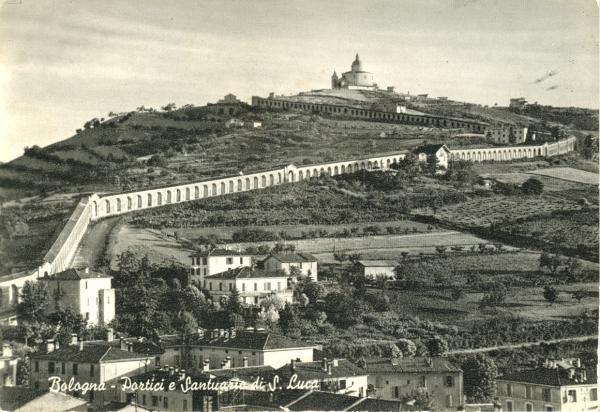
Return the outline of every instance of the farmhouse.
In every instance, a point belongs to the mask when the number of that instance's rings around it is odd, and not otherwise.
[[[521,144],[525,142],[527,137],[528,128],[514,125],[500,125],[496,126],[491,126],[486,128],[484,133],[486,137],[496,143],[515,144]]]
[[[289,253],[285,254],[272,254],[263,260],[262,264],[265,270],[272,271],[282,271],[289,275],[292,267],[300,269],[302,275],[310,277],[312,280],[317,281],[318,275],[318,265],[317,260],[313,255],[306,253]]]
[[[202,281],[204,277],[226,271],[229,269],[252,265],[252,257],[239,251],[221,248],[215,248],[194,253],[190,256],[191,260],[190,275],[196,280]]]
[[[558,361],[548,361],[541,367],[512,373],[502,376],[497,379],[499,401],[505,411],[559,411],[563,410],[576,411],[585,411],[597,408],[598,402],[598,394],[596,368],[585,369],[578,358]]]
[[[428,145],[424,145],[417,148],[414,151],[417,156],[419,161],[424,162],[428,161],[429,157],[435,156],[438,166],[442,168],[447,169],[451,152],[446,145],[442,144],[432,144]]]
[[[458,406],[463,403],[463,377],[462,370],[444,358],[440,357],[427,358],[419,357],[415,358],[396,358],[392,359],[384,358],[370,358],[365,361],[365,372],[368,376],[369,387],[375,389],[371,395],[384,400],[396,400],[406,395],[410,395],[419,390],[426,390],[429,396],[439,410],[448,411],[456,411]]]
[[[288,286],[288,275],[282,271],[271,271],[259,270],[245,266],[240,267],[215,274],[206,276],[202,282],[203,288],[208,291],[215,301],[220,301],[226,299],[232,292],[235,288],[239,292],[241,303],[251,305],[258,305],[260,301],[268,297],[276,296],[284,301],[289,302],[293,302],[293,292],[292,288]]]
[[[395,278],[395,269],[398,265],[397,261],[385,260],[360,260],[356,262],[356,267],[360,274],[366,278],[371,279],[375,279],[381,275],[391,279]]]
[[[106,325],[115,318],[115,291],[111,286],[112,276],[86,269],[68,269],[51,276],[44,276],[38,280],[45,283],[50,297],[53,297],[54,304],[48,305],[46,312],[51,313],[57,311],[60,305],[63,309],[68,307],[80,314],[91,324],[98,325]]]
[[[315,346],[310,344],[260,329],[252,329],[240,331],[232,329],[200,330],[198,335],[190,342],[183,344],[178,336],[173,342],[164,342],[165,352],[161,359],[162,365],[172,365],[176,367],[197,368],[205,370],[233,368],[256,366],[270,366],[277,369],[293,359],[299,359],[304,362],[312,362]]]

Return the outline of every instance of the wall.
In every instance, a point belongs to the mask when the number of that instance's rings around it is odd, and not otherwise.
[[[264,262],[265,270],[270,271],[282,270],[289,275],[291,267],[295,267],[299,268],[304,276],[310,276],[312,280],[317,281],[318,275],[318,266],[317,262],[303,262],[285,263],[279,262],[275,257],[268,257]]]
[[[293,100],[263,98],[256,96],[252,96],[252,106],[284,110],[294,110],[325,113],[336,116],[365,120],[384,122],[419,125],[423,126],[447,128],[462,128],[469,131],[483,133],[488,123],[471,120],[451,118],[425,114],[421,115],[409,114],[366,109],[349,106],[328,104],[302,102]]]
[[[376,279],[378,275],[383,275],[391,279],[395,278],[395,273],[394,271],[395,267],[373,267],[363,267],[363,276],[373,279]]]

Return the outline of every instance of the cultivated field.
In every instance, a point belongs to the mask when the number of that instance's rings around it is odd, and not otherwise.
[[[560,167],[558,168],[554,168],[542,169],[528,172],[534,174],[545,176],[586,184],[590,184],[597,185],[599,182],[599,174],[585,171],[567,167]]]

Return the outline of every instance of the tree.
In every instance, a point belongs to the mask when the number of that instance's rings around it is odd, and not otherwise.
[[[493,359],[484,354],[479,354],[467,357],[462,363],[464,390],[469,402],[473,403],[488,402],[492,400],[496,394],[496,378],[498,374],[498,369]]]
[[[465,293],[463,288],[459,286],[455,286],[451,288],[451,296],[452,300],[457,301],[464,297]]]
[[[498,282],[494,282],[486,286],[488,291],[482,298],[479,304],[480,308],[487,308],[485,307],[495,308],[503,302],[506,298],[508,291],[505,285]]]
[[[198,325],[196,320],[192,313],[183,310],[175,320],[174,326],[184,341],[188,341],[189,337],[196,333],[198,329]]]
[[[522,190],[524,194],[531,195],[539,195],[543,193],[543,189],[544,189],[543,183],[539,180],[535,178],[528,178],[521,186],[521,190]]]
[[[258,316],[261,321],[263,321],[268,328],[272,328],[276,324],[279,319],[279,313],[274,305],[270,305],[267,310],[263,305]]]
[[[392,164],[392,168],[398,170],[398,176],[412,181],[420,173],[421,167],[418,158],[415,154],[411,153],[407,153],[405,157],[399,161],[396,165]]]
[[[40,282],[26,281],[24,284],[20,294],[20,301],[17,306],[17,313],[21,320],[31,322],[39,322],[45,320],[45,316],[44,314],[49,303],[48,291],[44,282]]]
[[[448,350],[448,343],[442,337],[436,336],[426,342],[426,347],[430,355],[431,356],[435,357],[439,356],[443,356]]]
[[[549,286],[545,286],[544,288],[543,295],[545,300],[546,300],[550,303],[550,307],[555,302],[558,296],[558,294],[557,290],[553,287]]]
[[[176,108],[176,104],[171,102],[166,105],[161,107],[162,110],[165,111],[169,112],[175,109]]]
[[[404,358],[405,357],[414,357],[416,353],[417,349],[415,343],[412,341],[408,339],[399,339],[396,343],[397,346],[402,353]]]
[[[308,298],[310,303],[314,304],[320,299],[324,296],[325,290],[322,284],[315,282],[309,277],[305,277],[298,282],[295,287],[294,294],[298,296],[305,294]]]
[[[240,293],[235,286],[231,291],[231,292],[223,309],[229,314],[242,314],[242,307],[240,297]]]
[[[376,282],[377,286],[381,291],[381,292],[384,296],[387,288],[388,277],[384,274],[377,274],[376,277]]]
[[[438,254],[442,255],[445,254],[447,248],[445,247],[447,246],[436,246],[435,248]]]

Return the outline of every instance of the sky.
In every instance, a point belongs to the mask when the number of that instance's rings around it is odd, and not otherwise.
[[[24,146],[43,146],[69,137],[86,121],[94,117],[106,117],[108,112],[130,111],[142,105],[156,108],[169,102],[200,105],[213,102],[230,92],[249,103],[252,95],[287,94],[329,87],[331,73],[348,71],[356,53],[360,54],[365,69],[372,72],[380,87],[394,85],[398,91],[439,96],[476,103],[507,105],[510,97],[523,97],[541,104],[598,108],[598,6],[594,0],[343,0],[287,1],[273,0],[153,0],[135,1],[113,0],[0,0],[0,161],[8,161],[22,154]]]

